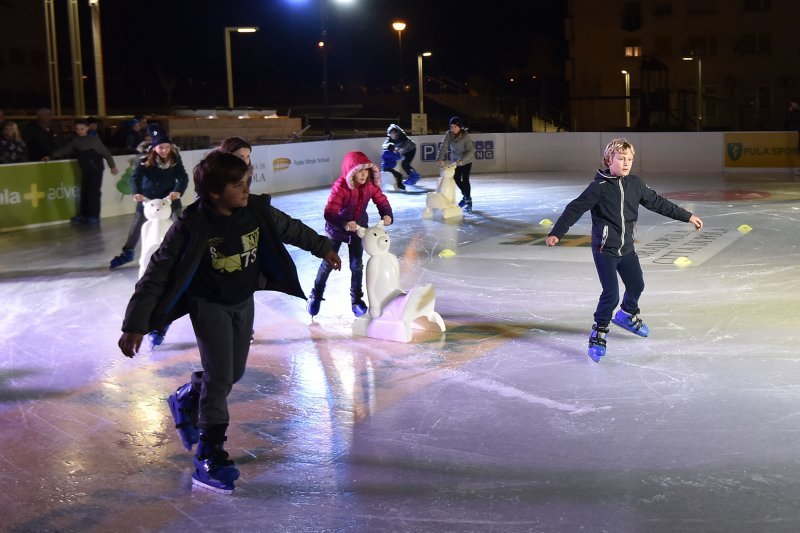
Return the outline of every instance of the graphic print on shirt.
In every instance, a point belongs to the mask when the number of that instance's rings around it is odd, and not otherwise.
[[[216,247],[223,239],[222,237],[216,237],[209,240],[208,243],[212,264],[212,269],[220,273],[229,273],[243,270],[253,263],[257,256],[257,249],[260,233],[259,227],[253,231],[247,234],[241,236],[242,252],[227,256],[221,254]]]

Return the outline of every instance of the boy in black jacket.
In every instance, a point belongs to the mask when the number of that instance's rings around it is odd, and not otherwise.
[[[625,138],[618,138],[611,141],[605,148],[603,160],[606,170],[597,172],[593,182],[575,199],[568,204],[546,239],[547,246],[555,246],[572,225],[577,222],[586,211],[591,210],[592,224],[592,248],[595,264],[602,287],[602,292],[594,316],[594,324],[590,333],[588,354],[596,363],[606,353],[606,337],[613,312],[619,302],[618,273],[625,287],[621,308],[614,316],[613,323],[642,337],[647,337],[649,330],[639,317],[638,300],[644,288],[643,276],[638,257],[634,249],[634,231],[640,204],[650,210],[673,219],[693,224],[698,231],[704,225],[700,218],[660,196],[646,185],[638,176],[629,174],[632,166],[635,149]]]
[[[125,314],[119,346],[124,355],[132,357],[138,352],[144,335],[188,313],[196,335],[203,370],[192,375],[190,380],[167,399],[181,439],[188,450],[199,441],[194,461],[193,483],[218,492],[231,493],[240,473],[224,449],[229,418],[227,398],[233,386],[244,374],[251,338],[254,314],[253,297],[254,290],[276,290],[304,298],[293,261],[282,243],[289,243],[314,254],[339,270],[341,262],[327,238],[270,205],[270,195],[249,195],[251,167],[235,155],[214,150],[194,168],[194,181],[199,200],[189,206],[171,227],[136,287]]]

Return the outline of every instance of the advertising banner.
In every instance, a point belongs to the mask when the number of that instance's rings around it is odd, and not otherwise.
[[[37,163],[6,165],[0,166],[0,230],[20,227],[30,225],[67,220],[77,213],[80,190],[80,172],[76,161],[60,161],[43,164]]]
[[[728,132],[724,133],[725,167],[730,168],[752,167],[757,168],[800,168],[800,155],[798,155],[798,132],[792,131],[784,132]]]

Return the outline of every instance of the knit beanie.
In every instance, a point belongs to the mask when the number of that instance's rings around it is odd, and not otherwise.
[[[464,129],[463,123],[461,117],[456,116],[452,117],[451,117],[449,121],[449,125],[455,125],[462,129]]]
[[[160,131],[153,131],[152,138],[152,142],[150,146],[155,147],[160,144],[172,144],[166,132]]]

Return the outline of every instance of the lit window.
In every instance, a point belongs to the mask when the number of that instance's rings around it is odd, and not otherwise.
[[[641,46],[626,46],[625,49],[625,57],[640,57],[642,54],[642,50]]]

